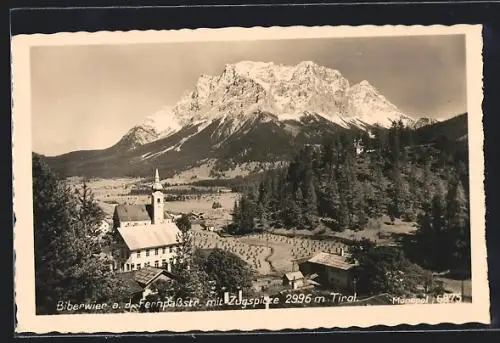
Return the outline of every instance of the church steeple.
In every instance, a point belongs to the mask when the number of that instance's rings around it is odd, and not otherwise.
[[[152,224],[161,224],[164,220],[164,201],[163,188],[159,176],[158,169],[156,169],[155,174],[155,180],[152,186],[152,192],[151,197],[153,212]]]
[[[152,190],[155,191],[162,191],[163,189],[162,185],[160,181],[158,169],[156,169],[155,174],[155,180],[152,186]]]

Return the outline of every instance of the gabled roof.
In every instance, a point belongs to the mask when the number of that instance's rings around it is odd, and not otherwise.
[[[151,220],[150,214],[149,210],[148,205],[124,205],[120,204],[115,207],[115,212],[118,217],[119,221],[146,221]]]
[[[348,256],[341,256],[337,254],[332,254],[324,252],[321,252],[309,259],[308,262],[327,266],[343,270],[348,270],[357,265],[352,263],[348,262]]]
[[[156,279],[159,275],[163,274],[169,276],[170,276],[168,272],[166,270],[149,266],[147,266],[135,272],[135,279],[138,284],[144,287],[148,285]]]
[[[131,251],[157,247],[179,243],[177,241],[177,237],[180,231],[176,224],[172,222],[167,222],[162,224],[138,226],[120,227],[119,226],[118,231],[128,247]]]
[[[136,281],[135,277],[135,273],[134,271],[131,271],[127,272],[117,273],[118,278],[121,279],[126,287],[126,293],[131,294],[141,293],[143,291],[143,287]]]
[[[131,271],[119,273],[117,274],[119,278],[123,281],[126,287],[129,294],[133,294],[142,292],[146,286],[147,286],[156,279],[159,275],[163,274],[170,278],[173,278],[172,274],[163,269],[148,266],[136,271]]]
[[[290,281],[296,280],[298,279],[302,279],[304,278],[303,274],[299,271],[294,271],[296,272],[290,272],[285,274],[285,277]]]
[[[149,221],[153,216],[153,210],[151,204],[133,205],[126,205],[122,204],[115,207],[115,212],[121,222],[145,221]],[[173,219],[173,215],[164,210],[164,219]]]

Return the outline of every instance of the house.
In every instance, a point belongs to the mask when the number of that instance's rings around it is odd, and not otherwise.
[[[214,230],[215,232],[215,226],[211,223],[209,223],[205,222],[200,225],[202,226],[204,230],[213,232]]]
[[[354,143],[354,147],[356,152],[356,155],[360,155],[365,149],[365,147],[363,145],[361,140],[360,139],[356,139]]]
[[[297,289],[305,286],[304,276],[301,271],[297,271],[293,272],[285,273],[283,277],[283,285],[285,286],[289,286],[293,289]]]
[[[230,188],[223,187],[221,188],[220,188],[216,191],[219,193],[232,193],[232,189]]]
[[[357,262],[350,262],[350,255],[345,252],[344,248],[339,248],[335,254],[323,252],[317,254],[299,265],[299,270],[305,275],[317,274],[316,281],[320,283],[337,289],[352,290],[354,286],[354,281],[353,268],[357,266]]]
[[[152,186],[151,204],[145,205],[116,205],[113,217],[115,232],[115,259],[114,270],[121,272],[136,270],[150,266],[165,268],[170,272],[172,264],[176,263],[176,251],[180,243],[180,231],[171,216],[166,213],[164,207],[164,198],[158,172],[156,169],[155,181]]]
[[[138,303],[140,299],[144,299],[147,295],[156,293],[156,290],[154,286],[157,281],[161,280],[168,281],[175,277],[164,269],[150,267],[146,267],[139,270],[131,271],[118,274],[120,278],[125,284],[127,295],[132,299]]]
[[[270,288],[281,286],[283,282],[282,278],[279,278],[275,276],[262,276],[258,275],[252,282],[252,289],[256,292],[260,292],[268,290]]]
[[[183,214],[173,213],[169,213],[170,217],[171,216],[174,221],[179,219],[182,218]]]

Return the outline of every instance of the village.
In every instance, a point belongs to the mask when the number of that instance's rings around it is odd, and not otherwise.
[[[352,271],[358,264],[352,258],[349,245],[344,240],[333,237],[316,238],[303,235],[288,235],[278,231],[261,232],[242,236],[233,236],[224,231],[224,227],[231,222],[233,205],[239,195],[228,188],[205,189],[196,195],[186,196],[181,200],[170,194],[172,188],[164,187],[156,170],[154,183],[150,184],[150,195],[133,191],[137,180],[114,180],[115,184],[101,180],[89,182],[99,204],[107,215],[100,228],[101,233],[112,233],[118,245],[112,268],[126,283],[130,293],[139,302],[155,291],[153,285],[159,280],[167,280],[173,277],[171,270],[176,261],[176,250],[179,244],[178,239],[179,230],[175,223],[183,215],[189,216],[194,247],[204,251],[210,251],[217,248],[234,254],[247,263],[253,271],[252,294],[261,297],[278,296],[282,300],[277,304],[261,302],[261,306],[274,307],[394,304],[404,304],[404,300],[395,300],[385,294],[368,297],[357,294],[356,279]],[[222,304],[230,305],[232,297],[242,303],[244,295],[239,292],[235,294],[224,294]],[[348,301],[325,301],[321,299],[331,298],[332,294],[343,294]],[[464,295],[463,285],[450,287],[448,293]],[[377,235],[383,245],[385,235]]]

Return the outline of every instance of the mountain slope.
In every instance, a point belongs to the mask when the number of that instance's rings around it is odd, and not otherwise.
[[[452,141],[467,141],[468,135],[468,117],[467,113],[465,113],[441,122],[435,122],[432,124],[420,127],[417,131],[420,138],[423,142],[434,142],[442,138]]]

